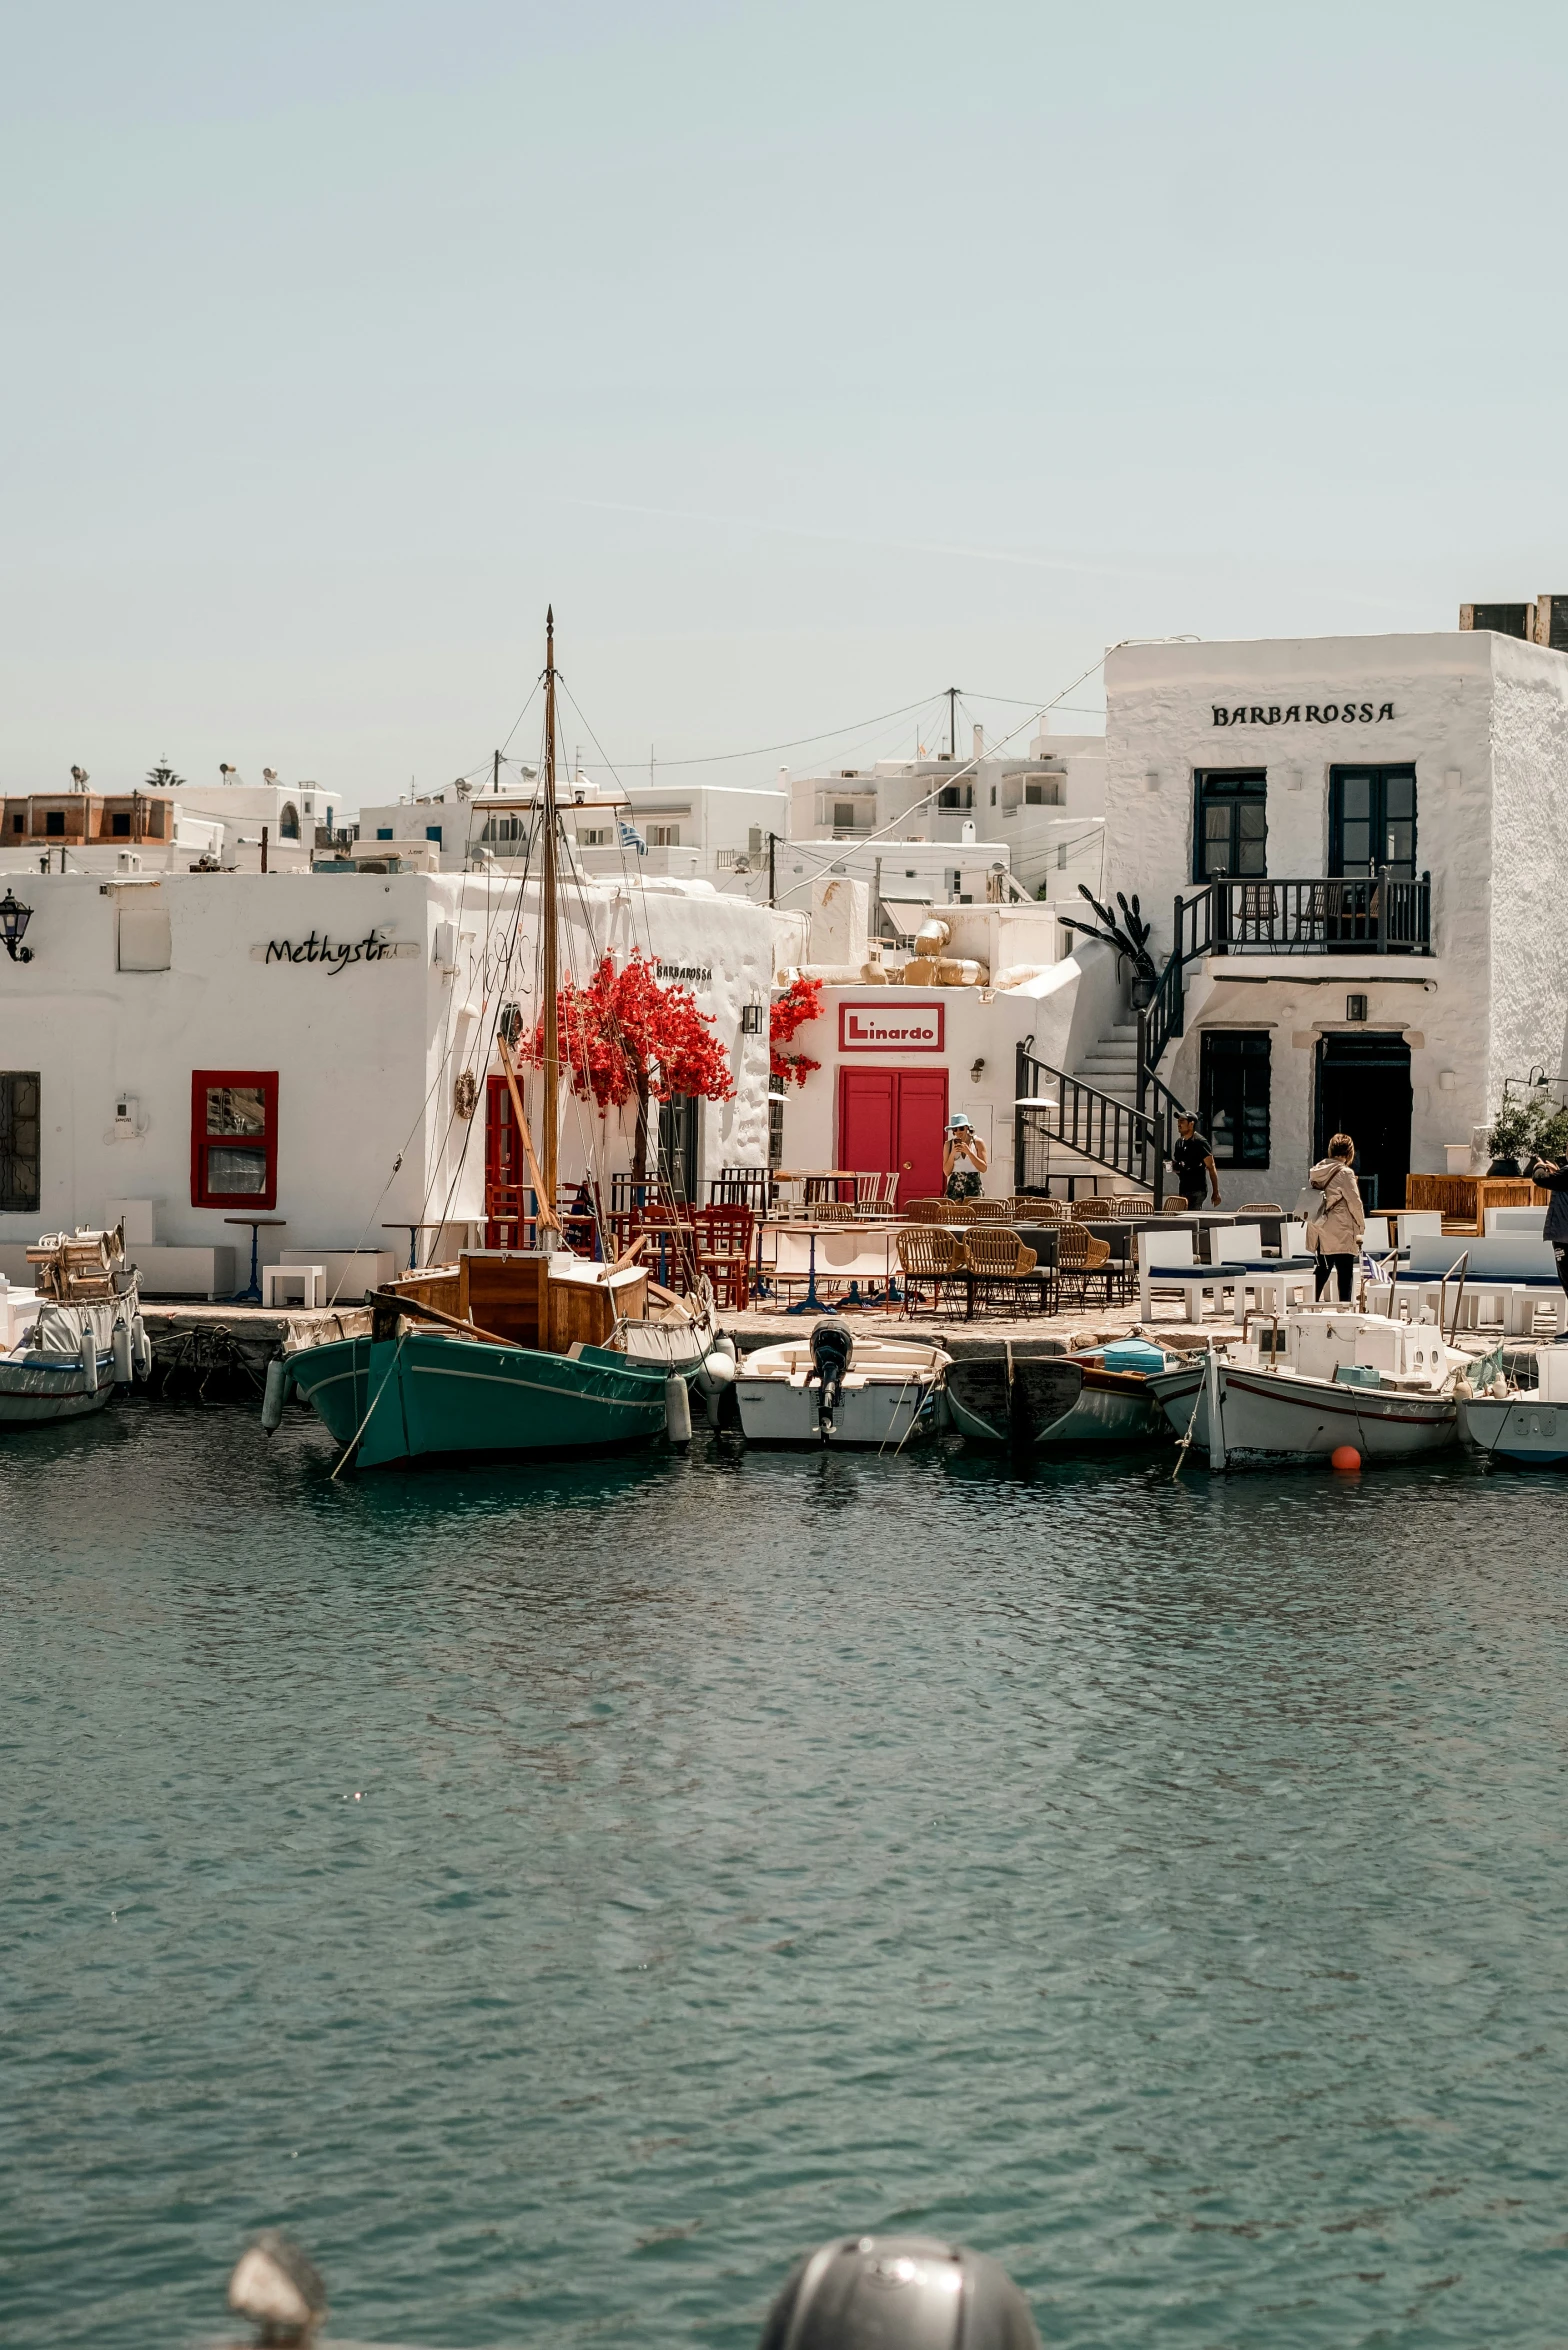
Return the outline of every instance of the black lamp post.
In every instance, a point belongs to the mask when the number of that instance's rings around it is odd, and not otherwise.
[[[14,961],[30,961],[33,952],[22,943],[32,912],[31,908],[17,900],[9,885],[5,895],[0,901],[0,937],[10,958]]]

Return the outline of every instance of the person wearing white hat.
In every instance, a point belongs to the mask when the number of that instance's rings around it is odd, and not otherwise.
[[[951,1200],[968,1200],[980,1195],[982,1177],[988,1166],[988,1151],[966,1114],[956,1111],[948,1122],[943,1149],[944,1196]]]

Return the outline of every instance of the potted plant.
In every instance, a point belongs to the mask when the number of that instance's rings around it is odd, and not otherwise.
[[[1085,898],[1099,919],[1098,927],[1067,916],[1060,917],[1064,927],[1113,946],[1132,969],[1131,993],[1133,1009],[1142,1011],[1152,1002],[1159,977],[1147,945],[1152,926],[1142,918],[1138,895],[1134,894],[1130,900],[1118,891],[1115,899],[1123,917],[1120,925],[1109,909],[1096,900],[1086,885],[1079,883],[1079,894]]]

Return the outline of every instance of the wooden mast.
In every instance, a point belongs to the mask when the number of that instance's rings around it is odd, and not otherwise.
[[[544,1196],[537,1201],[541,1231],[546,1224],[558,1230],[557,1218],[559,1106],[558,965],[559,959],[556,842],[556,714],[553,606],[547,610],[547,646],[541,866],[542,910],[542,1088],[543,1092],[542,1165]]]

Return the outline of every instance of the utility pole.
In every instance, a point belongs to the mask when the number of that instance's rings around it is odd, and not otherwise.
[[[951,686],[947,691],[950,707],[949,738],[949,760],[956,759],[956,702],[960,689]]]
[[[770,830],[768,837],[768,902],[770,906],[776,905],[776,856],[777,834]]]
[[[497,748],[493,754],[493,765],[492,788],[493,794],[499,794],[499,771],[501,760],[501,751]]]

